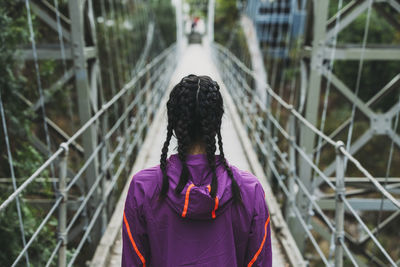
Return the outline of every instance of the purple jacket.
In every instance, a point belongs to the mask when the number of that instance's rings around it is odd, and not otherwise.
[[[158,198],[162,183],[162,173],[159,165],[139,171],[132,178],[124,207],[122,240],[123,238],[122,267],[143,266],[168,267],[187,266],[229,267],[238,266],[272,266],[270,219],[269,213],[265,200],[265,194],[259,181],[253,174],[230,165],[235,178],[239,185],[244,205],[233,203],[231,187],[231,181],[224,167],[220,156],[216,155],[218,187],[217,196],[214,200],[210,195],[211,171],[208,166],[206,154],[188,155],[187,164],[192,176],[180,195],[174,194],[174,190],[178,183],[181,171],[181,163],[177,154],[172,154],[167,161],[167,173],[169,177],[169,191],[165,200],[161,201]]]

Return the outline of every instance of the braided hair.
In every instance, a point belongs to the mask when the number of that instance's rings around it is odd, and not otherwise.
[[[215,153],[216,151],[216,136],[218,139],[218,143],[221,159],[231,181],[233,196],[235,202],[241,202],[241,196],[239,187],[225,158],[221,133],[221,123],[224,110],[222,97],[219,91],[219,85],[208,76],[198,76],[191,74],[182,79],[171,91],[167,105],[168,124],[167,127],[167,137],[162,149],[160,164],[163,176],[163,180],[160,195],[161,198],[165,198],[169,188],[169,180],[167,174],[167,157],[168,149],[172,135],[174,132],[178,142],[178,156],[182,164],[182,169],[179,181],[175,191],[177,194],[181,193],[189,179],[190,172],[186,163],[186,159],[189,149],[195,144],[201,144],[206,150],[207,161],[212,173],[211,190],[210,195],[215,198],[218,187],[216,171]]]

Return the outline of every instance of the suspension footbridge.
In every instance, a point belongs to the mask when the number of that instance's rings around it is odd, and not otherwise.
[[[222,129],[222,135],[226,152],[225,153],[230,163],[235,165],[245,170],[252,170],[251,164],[247,154],[245,146],[250,146],[249,141],[244,145],[241,141],[238,133],[241,132],[243,137],[246,138],[243,128],[238,130],[234,127],[233,116],[235,116],[236,122],[240,124],[239,119],[233,103],[231,99],[227,99],[229,96],[217,71],[211,60],[209,53],[204,46],[198,45],[189,45],[183,53],[176,70],[171,79],[170,89],[179,82],[181,78],[191,73],[208,75],[216,80],[220,85],[225,97],[226,114],[223,120]],[[133,168],[131,173],[133,174],[141,169],[159,164],[160,148],[165,140],[167,123],[166,112],[166,101],[168,97],[168,90],[161,103],[160,107],[139,154],[138,159]],[[123,207],[126,195],[122,193],[120,201],[117,205],[120,209],[114,210],[115,221],[116,225],[109,224],[92,261],[90,266],[121,266],[121,254],[122,250],[121,246],[122,216]],[[274,234],[272,240],[275,266],[285,266],[286,264],[279,243]],[[171,146],[176,147],[176,141]],[[248,155],[254,159],[255,155]],[[251,146],[246,148],[252,150]]]
[[[368,45],[370,22],[381,15],[398,35],[399,24],[396,20],[400,12],[400,0],[364,0],[342,1],[317,0],[259,1],[239,1],[233,6],[238,13],[227,39],[223,45],[217,42],[221,1],[202,1],[206,25],[201,44],[188,44],[185,31],[185,2],[179,1],[163,6],[162,1],[133,1],[103,0],[98,2],[71,0],[58,2],[25,0],[22,6],[26,11],[21,20],[27,23],[26,45],[15,44],[20,52],[9,58],[23,59],[26,65],[23,74],[32,79],[26,90],[11,90],[1,88],[0,105],[6,164],[10,178],[2,178],[0,210],[1,236],[13,236],[19,240],[9,255],[1,255],[0,266],[121,266],[121,234],[123,206],[131,176],[141,169],[158,164],[163,141],[166,135],[166,101],[171,87],[187,74],[204,74],[214,78],[221,85],[226,113],[222,125],[225,153],[229,162],[256,175],[263,185],[271,215],[274,266],[400,266],[400,252],[396,243],[399,237],[394,231],[400,222],[399,175],[393,168],[398,161],[399,146],[398,121],[400,108],[398,72],[381,88],[363,96],[362,72],[369,62],[389,62],[394,69],[400,58],[400,47],[385,39],[381,45]],[[32,147],[43,155],[42,161],[26,171],[21,167],[18,141],[22,143],[13,123],[21,119],[12,117],[15,108],[10,100],[40,117],[29,124],[31,133],[23,136]],[[362,15],[364,19],[357,44],[340,42],[340,34]],[[354,85],[346,85],[334,65],[348,60],[353,62],[355,77]],[[367,145],[384,136],[388,141],[378,143],[380,157],[373,157]],[[52,103],[52,96],[68,91],[69,100]],[[37,253],[40,243],[46,244],[47,248],[39,257]],[[36,222],[26,221],[29,212],[39,218]],[[341,115],[332,125],[328,123]],[[172,21],[161,11],[170,14]]]

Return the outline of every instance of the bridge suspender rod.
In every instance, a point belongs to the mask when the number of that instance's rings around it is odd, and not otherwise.
[[[293,106],[287,103],[278,95],[271,89],[269,85],[264,82],[267,92],[277,101],[279,101],[284,108],[289,110],[301,123],[311,131],[320,136],[335,148],[336,142],[330,138],[325,134],[318,129],[303,117],[298,111],[293,108]],[[395,199],[365,168],[361,165],[359,161],[352,156],[345,148],[339,149],[344,153],[347,158],[372,182],[374,186],[390,200],[396,207],[400,208],[400,202]],[[237,66],[250,75],[252,75],[254,79],[258,79],[253,73],[253,72],[244,65],[230,52],[220,45],[215,43],[214,46],[217,49],[222,53],[223,53],[234,62],[238,65]]]
[[[301,66],[305,66],[302,63],[300,50],[301,52],[302,42],[298,41],[296,43],[293,64],[288,67],[292,69],[296,69],[298,65],[300,69],[300,75],[303,73],[303,68]],[[302,113],[304,105],[305,97],[305,88],[303,79],[299,78],[302,83],[300,85],[299,99],[298,102],[297,107],[300,113]],[[295,105],[294,100],[295,93],[297,80],[298,75],[293,75],[295,76],[291,79],[290,88],[291,98],[290,96],[289,104]],[[299,23],[301,27],[305,24],[305,12],[307,0],[302,0],[300,4],[301,16],[300,22]],[[304,35],[305,30],[303,30],[302,35]],[[289,61],[292,62],[292,60]]]
[[[360,85],[362,72],[364,60],[365,50],[367,40],[369,31],[369,27],[371,15],[373,0],[368,0],[368,5],[367,18],[365,24],[362,45],[361,55],[359,63],[357,76],[355,92],[355,96],[358,96]],[[354,123],[355,109],[356,107],[355,102],[353,102],[351,116],[351,122],[349,127],[347,140],[346,144],[346,148],[349,152],[350,150],[351,142],[352,138]],[[345,159],[345,168],[347,165],[347,159]]]
[[[273,51],[274,55],[272,58],[273,62],[272,67],[271,83],[270,83],[272,88],[276,88],[276,84],[278,72],[278,65],[281,64],[282,58],[284,59],[284,55],[285,54],[281,55],[282,48],[281,50],[281,43],[283,38],[282,36],[284,17],[285,13],[284,12],[286,5],[286,1],[278,1],[277,6],[278,10],[276,23],[277,33],[276,37],[272,35]],[[282,95],[281,89],[280,91],[279,89],[277,94]],[[289,20],[290,18],[292,16],[289,16]]]
[[[392,164],[393,155],[394,149],[394,139],[392,139],[390,147],[388,160],[386,170],[385,176],[384,189],[387,186],[391,168]],[[380,228],[380,224],[382,219],[383,205],[384,201],[384,197],[382,194],[380,208],[378,216],[377,225],[376,227],[377,231],[376,236],[378,236]],[[398,128],[399,120],[400,110],[396,113],[395,120],[393,130],[396,134]],[[400,106],[400,95],[399,97],[398,103]]]
[[[335,194],[336,194],[335,217],[335,267],[343,267],[343,249],[340,241],[344,239],[344,222],[345,210],[343,200],[345,197],[345,183],[344,178],[345,172],[344,159],[344,155],[340,152],[340,147],[344,146],[344,143],[342,141],[338,141],[336,147],[336,187]]]
[[[29,0],[25,0],[25,2],[27,13],[27,17],[28,25],[30,36],[32,50],[36,75],[36,79],[39,96],[39,101],[41,108],[42,117],[43,123],[43,127],[45,134],[47,148],[48,152],[48,156],[51,156],[52,151],[51,147],[51,143],[49,134],[48,127],[46,120],[46,113],[44,101],[44,96],[41,79],[36,46],[35,35],[33,28],[33,25],[31,16],[30,5]],[[53,166],[53,162],[50,166],[52,177],[55,177],[54,164]],[[55,192],[57,190],[55,181],[53,181],[53,188]]]
[[[65,143],[68,146],[84,133],[99,117],[113,105],[122,97],[135,86],[138,80],[145,74],[145,70],[154,67],[174,49],[175,45],[173,44],[162,52],[151,61],[151,62],[144,66],[143,70],[142,70],[115,95],[94,114],[73,136],[68,139]],[[63,148],[60,147],[55,151],[53,155],[46,160],[23,184],[19,186],[17,190],[8,197],[0,206],[0,212],[6,208],[25,188],[47,168],[62,154]]]
[[[11,175],[14,192],[17,190],[16,177],[15,178],[14,165],[10,146],[8,133],[6,119],[4,111],[2,98],[1,94],[1,90],[0,92],[0,111],[2,122],[3,129],[7,151],[7,154],[10,171]],[[18,195],[16,199],[16,204],[19,224],[21,235],[22,243],[25,248],[26,245],[26,240],[23,221],[20,204],[20,200]],[[30,265],[29,256],[27,251],[23,254],[25,254],[26,264],[29,267]]]
[[[332,44],[333,48],[332,48],[330,57],[329,66],[329,72],[324,98],[322,116],[320,124],[320,131],[324,133],[328,104],[331,86],[331,79],[334,65],[334,61],[337,43],[337,38],[339,30],[339,26],[341,14],[340,10],[342,9],[343,4],[343,0],[339,0],[337,6],[338,14],[335,19],[334,35],[332,39]],[[315,172],[312,178],[311,188],[312,187],[311,191],[314,191],[317,185],[317,181],[319,177]],[[330,246],[330,254],[332,253],[334,248],[338,246],[338,240],[332,238]],[[321,153],[321,149],[316,152],[315,164],[319,167]],[[317,147],[321,146],[322,141],[322,137],[318,135]],[[337,252],[335,248],[335,261]]]
[[[292,2],[291,0],[289,10],[290,10],[290,14],[288,20],[288,25],[285,37],[283,51],[283,60],[282,67],[283,69],[278,83],[279,96],[280,94],[281,96],[284,91],[285,85],[285,78],[288,68],[289,70],[290,64],[290,56],[289,52],[291,47],[291,44],[294,38],[292,40],[292,34],[291,34],[293,26],[294,16],[295,13],[293,9],[297,9],[297,3],[293,4],[293,0]],[[294,93],[291,89],[289,98],[288,103],[294,105],[293,101]],[[277,116],[278,120],[280,119],[281,107],[280,103],[278,105]],[[292,78],[295,79],[295,77]]]
[[[53,2],[55,9],[57,26],[57,30],[60,47],[61,59],[63,70],[65,80],[69,76],[68,73],[66,59],[65,47],[64,40],[63,32],[61,23],[61,19],[60,15],[59,6],[58,0],[53,0]],[[68,94],[69,98],[68,104],[67,102],[68,113],[69,117],[72,122],[74,117],[73,115],[72,106],[73,101],[71,92],[69,90]],[[71,127],[72,131],[75,131],[75,124],[71,123]]]
[[[280,1],[278,11],[279,9],[277,22],[278,32],[277,37],[273,41],[275,44],[274,49],[274,53],[271,79],[271,87],[276,89],[275,85],[276,85],[278,69],[278,65],[283,63],[278,61],[285,61],[285,54],[283,51],[283,55],[281,55],[281,50],[285,51],[286,43],[282,49],[281,45],[283,26],[283,18],[284,14],[283,10],[285,10],[286,2],[284,1]],[[275,113],[276,118],[280,121],[281,105],[277,102],[277,107]],[[283,91],[282,87],[278,87],[278,93],[283,99]],[[274,129],[273,134],[273,138],[277,138],[276,129]],[[288,36],[289,28],[287,30],[286,36]],[[292,15],[289,15],[289,20],[291,19]],[[288,22],[289,25],[291,24]]]
[[[335,19],[334,35],[332,39],[332,44],[333,48],[331,51],[330,59],[329,64],[329,71],[326,88],[324,97],[324,101],[321,121],[320,128],[320,132],[324,132],[328,104],[331,86],[331,81],[334,64],[334,61],[337,43],[337,38],[339,30],[339,25],[341,16],[341,12],[340,11],[342,8],[343,4],[343,0],[339,0],[337,9],[338,11],[337,15]],[[318,150],[316,156],[316,160],[315,160],[317,167],[319,164],[320,160],[321,150]],[[317,147],[321,147],[320,146],[322,142],[322,138],[318,135]],[[318,177],[314,177],[313,181],[313,185],[315,188],[315,181]]]

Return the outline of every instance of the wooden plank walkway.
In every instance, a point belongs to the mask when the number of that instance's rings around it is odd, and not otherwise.
[[[244,170],[252,171],[252,170],[237,131],[233,122],[232,113],[232,109],[226,107],[227,103],[228,94],[213,63],[212,62],[206,49],[201,45],[191,45],[186,48],[184,53],[171,80],[170,87],[162,101],[160,110],[157,114],[154,122],[144,143],[134,167],[132,170],[130,177],[139,170],[159,164],[162,145],[166,137],[166,123],[167,119],[166,110],[166,102],[169,95],[169,91],[173,85],[179,82],[182,77],[192,73],[198,75],[208,75],[219,83],[224,98],[225,112],[222,125],[222,134],[225,154],[230,163]],[[109,225],[102,239],[90,266],[108,266],[112,267],[121,266],[121,259],[122,245],[121,238],[123,205],[125,201],[128,186],[129,182],[121,196]],[[273,266],[289,266],[283,255],[280,243],[272,231]],[[169,154],[177,152],[173,149],[176,145],[174,138],[171,141]]]

